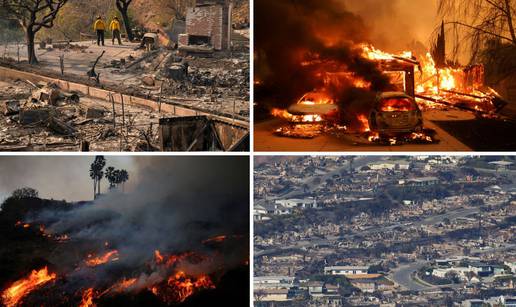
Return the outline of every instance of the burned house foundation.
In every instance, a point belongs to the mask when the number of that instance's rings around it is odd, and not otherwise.
[[[17,151],[37,150],[44,151],[148,151],[165,150],[169,151],[202,150],[224,151],[233,150],[249,150],[239,145],[248,133],[248,123],[234,118],[230,118],[191,108],[163,99],[144,98],[80,83],[68,81],[2,67],[0,67],[0,82],[3,82],[2,105],[4,119],[0,122],[4,128],[0,142],[0,150]],[[190,122],[217,122],[218,126],[227,126],[227,129],[220,129],[216,132],[218,141],[217,146],[183,146],[176,142],[167,147],[161,146],[160,133],[163,129],[163,122],[167,122],[167,128],[179,124],[181,118],[188,118]],[[205,134],[194,134],[191,138],[199,144],[209,143],[211,139]],[[170,123],[160,119],[176,119]]]

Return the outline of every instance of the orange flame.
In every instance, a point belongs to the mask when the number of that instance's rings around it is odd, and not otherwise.
[[[49,273],[47,266],[39,270],[33,270],[29,276],[23,279],[21,279],[15,282],[8,288],[3,292],[2,296],[2,300],[4,304],[8,307],[17,306],[26,295],[47,283],[57,278],[55,273]]]
[[[366,116],[362,114],[358,115],[358,118],[357,118],[361,126],[360,130],[363,132],[368,132],[370,131],[369,122]]]
[[[421,140],[429,142],[433,142],[434,141],[431,136],[427,135],[423,133],[415,133],[415,132],[410,135],[411,139],[416,140]]]
[[[166,267],[171,267],[175,265],[179,262],[189,258],[198,257],[195,259],[200,259],[198,258],[202,256],[196,254],[192,252],[185,252],[178,254],[168,255],[162,254],[159,250],[155,250],[154,254],[155,262],[155,263],[159,265],[163,265]]]
[[[324,119],[319,115],[294,115],[283,109],[273,108],[271,112],[271,115],[282,118],[289,121],[294,122],[308,123],[315,122],[320,122]]]
[[[126,279],[124,278],[110,288],[109,290],[117,292],[122,292],[127,290],[136,283],[137,279],[138,278],[134,278]]]
[[[92,288],[88,288],[88,289],[84,291],[82,295],[82,299],[80,304],[79,307],[92,307],[97,306],[93,303],[94,293],[94,289]]]
[[[379,140],[380,138],[380,137],[379,133],[375,132],[372,132],[368,137],[368,141],[371,142],[375,142]]]
[[[408,51],[404,51],[399,54],[392,54],[379,50],[374,47],[370,45],[365,45],[365,44],[361,46],[363,51],[363,55],[367,58],[371,60],[394,60],[397,58],[395,57],[401,58],[405,58],[409,59],[412,58],[412,52]]]
[[[216,288],[210,278],[206,275],[201,275],[197,278],[189,276],[183,271],[178,271],[172,276],[167,280],[167,290],[172,290],[167,292],[169,294],[164,296],[169,300],[173,302],[182,302],[184,301],[195,292],[204,289],[211,289]],[[159,289],[154,290],[159,293]]]
[[[414,107],[411,101],[405,98],[394,98],[390,99],[383,99],[380,107],[381,111],[389,112],[398,111],[398,112],[405,111],[413,111]]]
[[[430,53],[427,53],[420,62],[419,71],[420,73],[419,82],[416,86],[416,92],[421,93],[430,94],[436,96],[443,96],[442,90],[457,90],[464,91],[467,93],[473,93],[474,91],[466,89],[464,84],[466,77],[466,73],[462,69],[446,68],[437,68],[435,63]],[[480,95],[485,97],[485,94]]]
[[[155,250],[155,255],[156,263],[158,263],[158,264],[163,262],[164,258],[161,254],[159,250]]]
[[[93,255],[88,255],[88,257],[92,259],[86,259],[86,265],[91,267],[93,266],[97,266],[106,263],[110,261],[114,261],[118,260],[118,252],[117,250],[113,250],[108,252],[102,256],[96,257],[91,256]]]
[[[15,226],[26,228],[29,228],[30,226],[30,224],[28,223],[24,223],[21,221],[17,221],[15,224]]]

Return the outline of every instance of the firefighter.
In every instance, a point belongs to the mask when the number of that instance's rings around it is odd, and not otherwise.
[[[118,41],[119,45],[122,45],[121,38],[120,27],[120,23],[118,19],[119,18],[115,16],[113,20],[111,21],[110,25],[110,29],[112,32],[112,44],[114,45],[115,41],[115,37]]]
[[[104,40],[105,24],[103,21],[101,16],[99,15],[96,20],[94,24],[94,31],[96,31],[97,37],[97,44],[99,47],[101,42],[103,47],[104,45]]]

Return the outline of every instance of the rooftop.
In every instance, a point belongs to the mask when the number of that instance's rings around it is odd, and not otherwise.
[[[368,270],[369,268],[369,266],[328,266],[323,268],[325,269],[323,270]]]

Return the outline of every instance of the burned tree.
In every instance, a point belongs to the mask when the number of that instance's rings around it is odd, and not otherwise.
[[[133,41],[134,37],[131,27],[128,14],[128,10],[132,0],[116,0],[116,6],[120,13],[121,13],[124,24],[125,30],[126,28],[127,36],[129,41]]]
[[[516,4],[516,0],[440,0],[438,9],[445,22],[448,32],[451,32],[454,43],[453,56],[457,57],[461,54],[470,53],[470,64],[481,62],[486,66],[486,79],[493,83],[502,78],[516,71],[516,62],[515,58],[516,50],[516,30],[514,24],[514,15]]]
[[[38,63],[35,52],[35,44],[34,44],[36,33],[43,28],[49,28],[53,27],[54,22],[60,9],[69,1],[67,0],[2,0],[1,5],[5,9],[9,16],[16,19],[24,30],[28,56],[28,60],[30,64],[36,64]]]
[[[469,40],[471,51],[474,57],[480,49],[489,41],[494,39],[499,40],[505,43],[516,45],[516,31],[514,27],[514,23],[513,16],[516,4],[515,0],[439,0],[438,11],[443,17],[449,19],[444,24],[453,26],[455,34],[466,32],[465,40],[456,39],[456,52],[462,42]]]

